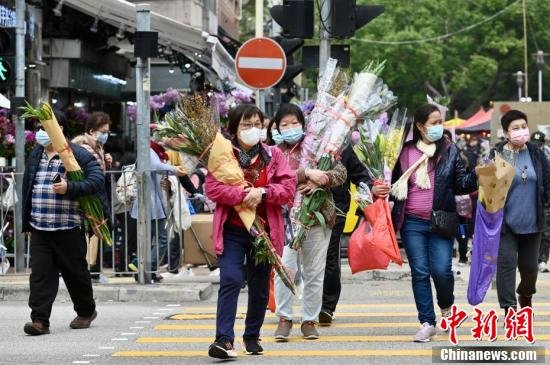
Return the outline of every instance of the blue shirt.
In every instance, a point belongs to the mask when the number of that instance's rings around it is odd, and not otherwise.
[[[512,162],[515,167],[515,175],[508,194],[504,212],[505,220],[506,225],[516,234],[531,234],[539,231],[537,219],[537,176],[528,149],[524,149],[513,155]]]
[[[72,200],[66,194],[62,195],[54,193],[53,188],[53,180],[58,173],[62,178],[65,174],[65,169],[58,154],[49,159],[45,151],[41,158],[38,169],[33,183],[32,196],[31,221],[30,223],[33,228],[43,231],[51,231],[68,230],[73,229],[82,225],[82,217],[79,204],[76,200]]]

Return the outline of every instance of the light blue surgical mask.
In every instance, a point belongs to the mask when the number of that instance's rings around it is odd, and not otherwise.
[[[109,133],[107,132],[97,132],[96,135],[97,140],[99,144],[103,145],[107,142],[109,135]]]
[[[427,129],[427,134],[426,136],[428,140],[432,142],[436,142],[440,140],[443,136],[444,128],[442,124],[432,126]]]
[[[37,143],[44,147],[50,146],[51,142],[49,135],[42,129],[41,129],[35,134],[35,138],[37,142]]]
[[[293,145],[299,142],[302,138],[304,134],[302,127],[296,127],[294,128],[288,129],[281,132],[282,137],[285,142],[291,145]]]
[[[273,129],[272,132],[272,139],[275,144],[275,145],[279,145],[284,142],[282,135],[279,133],[277,129]]]

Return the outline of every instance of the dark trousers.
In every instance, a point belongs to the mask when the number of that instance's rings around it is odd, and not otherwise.
[[[510,229],[506,229],[501,235],[497,265],[497,270],[496,277],[498,300],[501,308],[513,307],[517,305],[516,294],[516,270],[519,269],[521,281],[517,288],[517,294],[528,297],[531,297],[536,291],[536,284],[538,273],[538,262],[539,250],[541,239],[541,233],[522,235],[515,234]]]
[[[332,231],[327,253],[323,287],[322,310],[328,310],[334,313],[339,300],[341,292],[341,269],[340,242],[345,224],[345,217],[337,217],[336,223]]]
[[[48,325],[52,307],[58,291],[60,272],[64,281],[74,305],[74,310],[79,316],[88,317],[94,313],[95,305],[90,275],[85,257],[87,248],[83,231],[78,228],[70,230],[49,232],[36,230],[32,230],[30,245],[31,265],[29,305],[31,309],[31,319],[43,322]]]
[[[234,325],[237,312],[238,297],[246,274],[248,285],[248,305],[245,326],[244,338],[259,338],[260,330],[264,320],[269,297],[269,284],[271,265],[255,265],[252,252],[252,238],[246,230],[226,225],[224,229],[224,250],[222,255],[218,257],[220,272],[220,286],[218,294],[216,325],[216,340],[233,342],[235,337],[234,330]]]

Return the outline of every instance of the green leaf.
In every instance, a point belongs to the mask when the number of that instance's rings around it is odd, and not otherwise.
[[[326,232],[327,228],[327,226],[325,218],[321,212],[317,211],[313,213],[317,219],[317,220],[325,232]]]

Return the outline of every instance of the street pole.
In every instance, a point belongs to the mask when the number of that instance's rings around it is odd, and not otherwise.
[[[544,63],[544,58],[546,54],[541,50],[538,50],[536,54],[536,62],[538,70],[538,101],[542,103],[543,97],[543,91],[542,87],[543,81],[543,73],[545,62]]]
[[[321,15],[320,30],[319,61],[319,75],[322,75],[325,69],[326,65],[328,61],[331,56],[330,41],[330,37],[331,11],[331,0],[323,0],[320,11]]]
[[[24,129],[25,131],[24,120],[19,117],[19,111],[13,110],[16,106],[12,105],[12,112],[16,129],[15,143],[16,161],[16,169],[15,184],[18,201],[15,207],[14,215],[15,227],[9,227],[14,229],[15,239],[15,268],[16,272],[23,271],[25,267],[25,235],[21,232],[22,222],[22,189],[25,158],[24,151],[25,140]],[[15,94],[16,98],[25,98],[25,11],[26,9],[25,0],[17,0],[16,5],[16,73],[15,77],[16,87]]]
[[[527,9],[526,0],[523,0],[522,5],[523,14],[524,42],[524,69],[525,79],[524,83],[525,87],[525,98],[528,98],[528,63],[528,50],[527,27]]]
[[[150,59],[138,57],[136,65],[136,91],[137,113],[137,164],[138,188],[137,192],[138,206],[137,238],[139,263],[138,278],[140,284],[150,283],[151,274],[146,272],[151,268],[151,219],[150,204],[151,196],[148,176],[150,175],[150,106],[149,102],[150,96]],[[136,6],[137,16],[137,31],[150,31],[150,4],[139,4]]]
[[[255,17],[256,21],[255,24],[255,38],[263,37],[264,33],[263,31],[264,23],[264,0],[256,0],[255,5]],[[265,113],[265,90],[258,89],[256,92],[256,104],[261,111]]]

